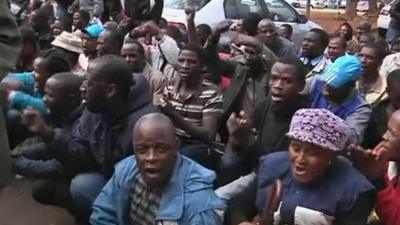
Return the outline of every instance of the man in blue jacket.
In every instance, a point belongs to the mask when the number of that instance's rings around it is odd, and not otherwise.
[[[133,132],[134,148],[135,156],[130,156],[118,164],[114,175],[105,186],[95,202],[90,220],[90,224],[100,224],[109,225],[113,224],[126,225],[133,224],[137,225],[148,224],[213,225],[222,224],[222,215],[225,205],[215,194],[213,190],[213,182],[215,178],[215,173],[201,166],[195,162],[178,153],[178,140],[175,135],[173,123],[164,115],[157,113],[144,115],[137,123]]]

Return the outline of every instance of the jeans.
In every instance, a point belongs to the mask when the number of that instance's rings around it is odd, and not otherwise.
[[[79,174],[72,179],[70,186],[70,192],[76,208],[76,211],[84,217],[89,217],[92,209],[92,205],[104,186],[106,184],[107,180],[101,173],[97,172],[91,172],[89,173],[83,173]]]
[[[400,29],[397,24],[396,22],[392,22],[392,20],[389,24],[388,29],[386,35],[386,41],[387,43],[391,43],[394,39],[400,35]]]

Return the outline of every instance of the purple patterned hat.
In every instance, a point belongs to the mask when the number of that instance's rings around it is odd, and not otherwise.
[[[325,109],[299,109],[294,115],[292,119],[289,131],[287,136],[293,139],[304,142],[319,146],[325,149],[335,151],[342,151],[346,144],[348,137],[348,127],[343,120],[335,115],[331,112]]]

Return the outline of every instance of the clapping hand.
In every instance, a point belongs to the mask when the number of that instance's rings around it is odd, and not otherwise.
[[[252,121],[248,115],[243,111],[242,110],[239,114],[235,113],[232,113],[229,118],[227,122],[227,126],[228,130],[230,136],[239,137],[246,137],[254,131]]]
[[[28,108],[23,111],[22,119],[22,123],[26,126],[27,126],[29,131],[40,137],[45,137],[51,128],[48,126],[46,121],[39,111],[35,109],[31,108]]]

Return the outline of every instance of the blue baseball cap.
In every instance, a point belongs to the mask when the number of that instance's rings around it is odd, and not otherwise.
[[[362,63],[357,56],[349,55],[344,55],[344,56],[337,58],[333,64],[329,66],[325,73],[321,75],[320,79],[333,88],[339,88],[350,82],[358,80],[362,73]]]
[[[104,30],[105,30],[103,26],[99,24],[95,24],[91,25],[85,28],[83,31],[84,32],[88,34],[93,38],[97,39]]]

